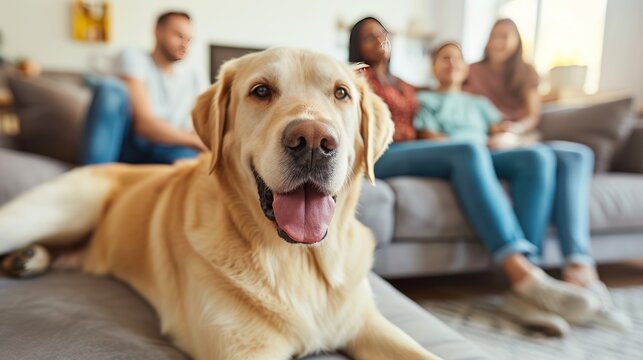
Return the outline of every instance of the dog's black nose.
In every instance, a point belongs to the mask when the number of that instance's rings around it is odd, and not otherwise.
[[[330,160],[335,155],[337,147],[337,138],[336,131],[331,127],[323,122],[311,120],[297,120],[290,123],[283,132],[283,144],[287,153],[301,166],[313,165]],[[312,161],[312,164],[307,163]]]

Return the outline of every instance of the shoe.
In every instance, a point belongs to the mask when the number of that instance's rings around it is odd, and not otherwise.
[[[620,331],[624,332],[632,327],[632,321],[629,316],[616,308],[613,302],[608,289],[604,283],[600,281],[595,281],[586,286],[586,289],[593,293],[600,301],[601,306],[594,316],[590,321],[597,324]]]
[[[574,323],[583,323],[592,319],[601,306],[599,299],[587,289],[554,279],[537,267],[524,279],[512,287],[515,293],[539,308],[559,315],[569,322]]]
[[[557,337],[565,336],[570,330],[570,326],[567,321],[558,315],[539,308],[515,293],[511,292],[503,296],[503,302],[501,306],[501,311],[518,323],[526,328],[543,333],[548,336]]]

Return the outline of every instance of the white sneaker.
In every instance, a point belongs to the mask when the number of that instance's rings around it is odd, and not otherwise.
[[[570,331],[570,326],[567,321],[560,316],[537,307],[513,292],[509,292],[503,298],[501,310],[511,318],[526,328],[541,332],[549,336],[563,337]]]
[[[573,323],[581,323],[589,321],[599,309],[601,305],[597,297],[587,289],[554,279],[538,268],[537,268],[524,279],[513,286],[513,290],[520,296],[534,305],[542,309],[558,314],[566,320]]]
[[[590,321],[600,325],[624,332],[632,327],[632,321],[628,315],[618,310],[614,305],[608,289],[604,283],[600,281],[596,281],[586,286],[586,288],[594,294],[600,301],[601,305],[599,309]]]

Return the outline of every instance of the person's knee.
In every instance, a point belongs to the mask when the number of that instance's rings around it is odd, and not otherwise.
[[[532,169],[538,172],[553,173],[555,169],[556,165],[556,157],[553,151],[549,147],[538,145],[525,151],[524,155],[521,159],[522,165],[528,169]]]
[[[594,161],[594,155],[593,151],[590,147],[583,144],[574,144],[574,151],[575,155],[573,155],[577,158],[576,161],[579,161],[587,165],[592,165]]]
[[[594,155],[592,149],[586,145],[574,143],[568,143],[565,147],[556,150],[558,161],[571,166],[576,165],[576,166],[591,167],[593,166],[594,159]]]
[[[111,106],[109,107],[121,106],[129,103],[129,99],[127,90],[124,84],[120,81],[116,79],[107,79],[102,81],[95,87],[94,94],[95,100],[100,101],[103,106]]]
[[[489,153],[487,149],[481,146],[474,143],[463,142],[461,143],[455,143],[451,144],[451,148],[449,150],[449,154],[459,160],[464,161],[480,161],[484,156],[485,152]]]

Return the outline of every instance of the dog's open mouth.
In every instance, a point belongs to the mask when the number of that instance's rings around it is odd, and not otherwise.
[[[317,243],[324,239],[326,235],[335,210],[336,197],[322,192],[312,183],[306,182],[294,190],[287,193],[275,193],[268,187],[260,176],[255,171],[255,176],[258,188],[259,198],[262,210],[267,218],[276,223],[279,236],[290,243],[311,244]]]

